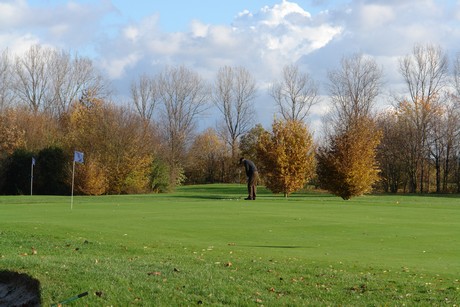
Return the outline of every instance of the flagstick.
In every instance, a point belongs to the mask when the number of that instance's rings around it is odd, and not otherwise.
[[[32,161],[31,168],[31,177],[30,192],[31,197],[33,194],[33,176],[34,164]]]
[[[75,160],[74,158],[73,164],[72,179],[72,184],[71,199],[71,211],[73,208],[73,200],[74,184],[74,180],[75,164]]]

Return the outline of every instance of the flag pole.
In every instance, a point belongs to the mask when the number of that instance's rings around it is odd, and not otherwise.
[[[33,194],[33,179],[34,163],[35,165],[34,160],[34,158],[32,158],[31,167],[31,177],[30,192],[31,197]]]
[[[84,161],[84,156],[83,152],[75,151],[74,152],[73,164],[72,177],[72,182],[71,201],[71,211],[73,208],[73,203],[74,185],[74,180],[75,166],[76,162],[81,163],[85,162]]]
[[[71,211],[73,208],[73,202],[74,186],[74,180],[75,164],[75,160],[74,158],[73,164],[72,179],[72,184],[71,199]]]

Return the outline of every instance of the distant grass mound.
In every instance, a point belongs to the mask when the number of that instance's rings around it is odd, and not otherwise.
[[[25,274],[40,282],[41,298],[43,306],[59,303],[88,291],[88,296],[74,299],[74,306],[116,306],[137,305],[141,306],[232,305],[246,306],[307,305],[340,305],[357,306],[380,305],[458,305],[460,301],[460,199],[456,197],[391,195],[366,196],[346,201],[328,194],[310,192],[296,193],[286,200],[282,195],[274,195],[262,188],[256,201],[244,201],[245,185],[203,185],[181,187],[173,194],[75,197],[72,211],[69,197],[33,196],[0,196],[0,270]]]

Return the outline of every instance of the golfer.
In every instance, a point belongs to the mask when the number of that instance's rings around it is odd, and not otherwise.
[[[256,194],[258,177],[258,173],[257,168],[253,162],[242,157],[241,159],[240,157],[240,163],[244,166],[247,177],[248,197],[244,199],[246,200],[255,200],[256,198]]]

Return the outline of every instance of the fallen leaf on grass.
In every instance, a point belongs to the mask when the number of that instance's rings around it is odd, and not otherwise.
[[[225,264],[226,267],[230,267],[233,265],[231,264],[233,263],[229,262]]]
[[[151,275],[158,276],[162,275],[162,273],[157,271],[153,272],[146,273],[150,276]]]
[[[363,293],[367,291],[367,286],[364,284],[359,285],[361,286],[354,286],[349,289],[351,291],[357,292],[359,293]]]
[[[96,296],[101,297],[104,295],[103,291],[96,291],[95,294]]]

